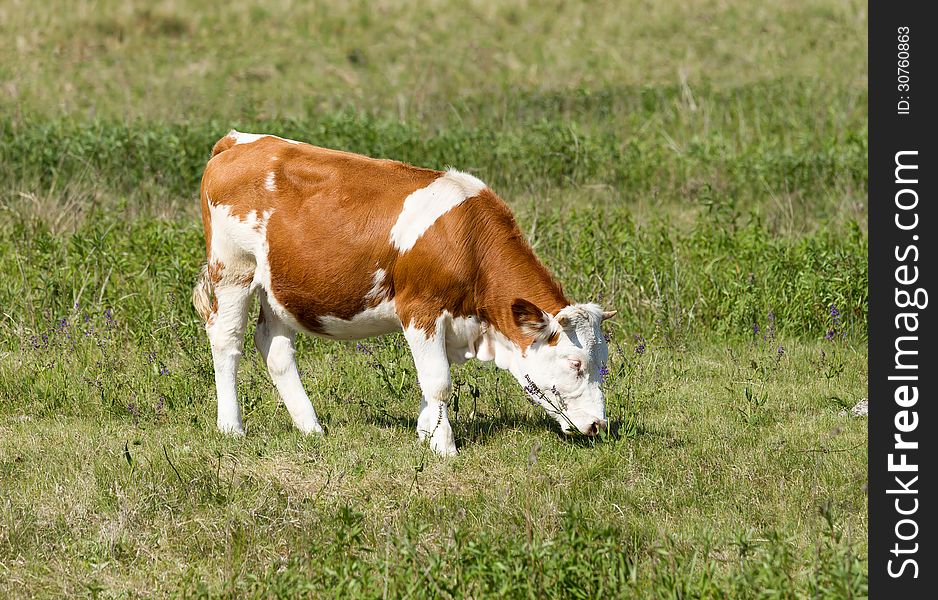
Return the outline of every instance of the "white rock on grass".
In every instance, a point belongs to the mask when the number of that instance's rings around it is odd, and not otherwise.
[[[849,413],[856,417],[863,417],[868,416],[868,399],[864,398],[854,405]],[[845,409],[838,412],[838,416],[846,416],[849,412]]]
[[[852,415],[857,417],[868,416],[868,399],[864,398],[857,403],[851,410]]]

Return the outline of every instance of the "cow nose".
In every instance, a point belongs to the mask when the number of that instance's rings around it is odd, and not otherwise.
[[[607,421],[598,419],[591,424],[587,430],[587,435],[591,436],[595,436],[602,432],[606,430],[607,426]]]

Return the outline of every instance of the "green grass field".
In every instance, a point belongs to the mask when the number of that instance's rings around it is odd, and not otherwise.
[[[0,597],[734,597],[866,597],[866,421],[849,412],[866,394],[867,243],[866,4],[834,1],[497,2],[357,2],[13,1],[0,5],[0,270]],[[414,433],[419,397],[412,360],[400,334],[355,345],[301,337],[298,356],[302,377],[328,435],[306,439],[294,429],[252,345],[247,344],[238,382],[248,436],[233,440],[216,433],[212,356],[188,297],[204,255],[197,184],[213,142],[234,126],[441,169],[448,164],[480,176],[508,202],[541,258],[577,301],[598,301],[620,313],[609,325],[612,376],[606,391],[612,431],[592,443],[562,437],[507,373],[476,362],[456,369],[451,414],[460,456],[442,461],[418,442]]]

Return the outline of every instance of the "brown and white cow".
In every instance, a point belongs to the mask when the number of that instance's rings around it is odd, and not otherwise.
[[[342,340],[359,339],[403,330],[413,356],[423,397],[416,431],[442,456],[457,452],[446,406],[451,393],[450,365],[475,357],[510,371],[534,401],[543,406],[565,432],[598,433],[606,424],[601,372],[609,355],[600,322],[613,314],[594,304],[571,304],[554,278],[536,258],[506,205],[476,177],[455,170],[437,171],[318,147],[273,136],[232,132],[216,143],[202,179],[201,202],[208,260],[193,293],[194,306],[205,321],[213,355],[218,401],[217,426],[226,433],[244,433],[236,393],[236,376],[251,293],[257,293],[261,307],[254,341],[296,426],[304,432],[323,432],[301,382],[293,355],[296,331]]]

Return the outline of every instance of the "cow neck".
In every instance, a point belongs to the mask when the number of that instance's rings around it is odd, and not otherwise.
[[[479,252],[482,277],[477,292],[479,315],[492,327],[522,349],[526,348],[532,341],[530,337],[524,335],[515,323],[512,313],[512,304],[515,299],[521,298],[530,301],[551,315],[556,315],[561,309],[570,304],[557,281],[538,259],[516,225],[498,227],[490,238],[495,243],[489,243]]]

